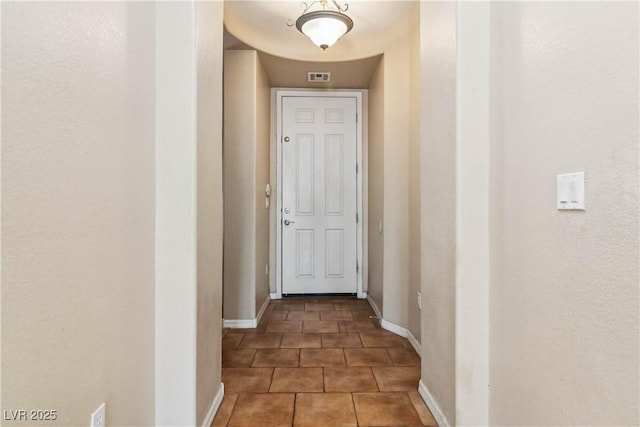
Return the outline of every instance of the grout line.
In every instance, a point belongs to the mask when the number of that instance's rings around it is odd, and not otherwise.
[[[249,365],[249,368],[251,368],[254,362],[257,355],[258,349],[256,348],[253,356],[251,361]]]
[[[358,416],[358,414],[355,403],[354,392],[351,392],[352,402],[354,413],[356,417],[356,420],[357,426],[360,426],[360,422]]]
[[[373,375],[373,380],[376,382],[376,386],[378,390],[378,393],[380,393],[380,384],[378,384],[378,377],[376,377],[376,373],[373,370],[373,366],[370,367],[371,371],[371,375]]]
[[[297,398],[298,392],[294,393],[294,398],[292,416],[291,423],[292,427],[294,425],[296,408],[297,400]]]
[[[375,370],[372,368],[374,367],[370,367],[373,376],[376,383],[377,389],[378,387],[378,392],[382,392],[381,391],[377,376],[376,377]]]
[[[417,417],[421,424],[422,424],[422,419],[420,416],[420,414],[417,409],[415,404],[409,395],[409,393],[407,392],[403,392],[409,400],[411,403],[411,407],[414,411]]]
[[[276,369],[275,367],[270,369],[272,369],[272,372],[269,387],[267,393],[271,393],[271,388],[273,383],[273,379],[275,375],[275,369]]]
[[[242,333],[242,337],[236,346],[235,349],[240,349],[240,346],[243,340],[245,339],[246,335],[245,333]]]
[[[322,367],[322,371],[323,387],[323,393],[326,393],[325,375],[325,367]]]
[[[229,424],[234,413],[237,405],[238,401],[240,398],[241,393],[238,393],[236,397],[235,401],[233,405],[230,413],[226,423],[225,422],[225,426],[229,425]],[[215,416],[214,419],[215,421]],[[224,399],[223,400],[224,402]]]
[[[396,363],[394,362],[392,357],[391,356],[391,355],[388,350],[388,347],[385,347],[385,350],[387,355],[389,359],[392,363],[392,365],[390,366],[397,367]]]

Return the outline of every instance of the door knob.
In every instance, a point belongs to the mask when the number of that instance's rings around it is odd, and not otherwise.
[[[294,221],[291,221],[287,219],[284,220],[284,225],[288,226],[289,225],[294,223]]]

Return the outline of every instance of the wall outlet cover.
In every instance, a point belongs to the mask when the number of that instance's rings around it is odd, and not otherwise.
[[[90,425],[92,427],[106,427],[106,402],[104,402],[91,414]]]

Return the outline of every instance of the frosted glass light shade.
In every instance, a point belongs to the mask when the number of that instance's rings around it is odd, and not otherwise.
[[[298,18],[296,25],[299,31],[307,36],[318,46],[325,50],[337,42],[341,37],[352,29],[353,25],[353,21],[347,16],[341,13],[330,11],[317,11],[305,14]]]

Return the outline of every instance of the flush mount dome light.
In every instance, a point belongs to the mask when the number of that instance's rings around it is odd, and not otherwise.
[[[348,3],[343,7],[338,4],[336,0],[332,0],[333,5],[336,7],[336,11],[327,9],[328,4],[328,0],[319,0],[309,4],[303,3],[305,9],[303,13],[296,21],[295,25],[298,30],[310,38],[312,42],[324,50],[336,43],[339,39],[353,28],[353,22],[350,17],[344,14],[348,9]],[[320,5],[323,10],[308,11],[315,5]],[[290,27],[294,24],[288,24]]]

